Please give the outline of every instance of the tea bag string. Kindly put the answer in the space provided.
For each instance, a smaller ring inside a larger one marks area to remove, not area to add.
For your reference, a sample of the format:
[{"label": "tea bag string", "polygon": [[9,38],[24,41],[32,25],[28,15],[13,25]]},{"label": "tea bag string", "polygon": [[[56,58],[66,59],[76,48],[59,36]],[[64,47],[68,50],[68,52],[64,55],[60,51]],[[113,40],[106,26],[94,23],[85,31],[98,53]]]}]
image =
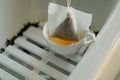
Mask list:
[{"label": "tea bag string", "polygon": [[67,0],[67,7],[70,8],[71,2],[71,0]]}]

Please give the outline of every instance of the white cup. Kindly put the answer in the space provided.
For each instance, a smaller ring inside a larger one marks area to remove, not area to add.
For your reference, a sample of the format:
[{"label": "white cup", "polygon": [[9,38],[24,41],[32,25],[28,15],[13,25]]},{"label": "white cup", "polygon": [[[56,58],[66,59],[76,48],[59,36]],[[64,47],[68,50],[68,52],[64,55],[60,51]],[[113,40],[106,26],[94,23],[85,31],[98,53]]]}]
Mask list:
[{"label": "white cup", "polygon": [[95,34],[91,32],[87,32],[83,38],[83,39],[79,41],[74,44],[68,45],[58,45],[53,42],[49,39],[48,32],[48,28],[46,23],[43,29],[43,35],[47,42],[49,48],[56,53],[60,54],[61,55],[68,55],[75,54],[75,53],[79,51],[77,50],[81,50],[79,49],[83,47],[81,46],[87,45],[93,42],[94,40],[95,42]]}]

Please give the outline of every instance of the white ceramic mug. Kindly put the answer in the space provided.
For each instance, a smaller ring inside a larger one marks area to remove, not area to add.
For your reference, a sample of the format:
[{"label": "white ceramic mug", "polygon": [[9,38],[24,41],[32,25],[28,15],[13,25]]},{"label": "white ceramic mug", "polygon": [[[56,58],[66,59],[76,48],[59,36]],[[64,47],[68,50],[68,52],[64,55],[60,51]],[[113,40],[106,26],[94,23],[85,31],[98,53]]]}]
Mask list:
[{"label": "white ceramic mug", "polygon": [[83,38],[83,39],[79,41],[74,44],[68,45],[57,45],[49,39],[48,33],[48,29],[47,24],[46,24],[43,29],[43,35],[47,42],[48,43],[48,47],[53,51],[59,54],[64,55],[69,55],[74,54],[80,49],[78,48],[82,48],[83,45],[87,45],[93,42],[94,40],[95,42],[95,34],[91,32],[87,32]]}]

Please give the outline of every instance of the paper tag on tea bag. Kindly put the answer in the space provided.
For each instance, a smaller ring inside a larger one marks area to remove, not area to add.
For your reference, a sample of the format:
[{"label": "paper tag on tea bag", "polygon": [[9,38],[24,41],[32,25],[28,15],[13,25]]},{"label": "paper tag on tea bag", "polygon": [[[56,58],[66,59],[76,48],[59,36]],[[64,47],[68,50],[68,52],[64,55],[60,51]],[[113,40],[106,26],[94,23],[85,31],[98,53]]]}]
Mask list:
[{"label": "paper tag on tea bag", "polygon": [[89,30],[89,26],[90,26],[92,19],[92,14],[89,14],[75,9],[71,7],[67,8],[69,7],[65,7],[54,3],[50,3],[48,9],[48,31],[49,35],[48,33],[49,36],[53,36],[62,38],[74,40],[78,40],[79,39],[81,34],[83,34]]}]

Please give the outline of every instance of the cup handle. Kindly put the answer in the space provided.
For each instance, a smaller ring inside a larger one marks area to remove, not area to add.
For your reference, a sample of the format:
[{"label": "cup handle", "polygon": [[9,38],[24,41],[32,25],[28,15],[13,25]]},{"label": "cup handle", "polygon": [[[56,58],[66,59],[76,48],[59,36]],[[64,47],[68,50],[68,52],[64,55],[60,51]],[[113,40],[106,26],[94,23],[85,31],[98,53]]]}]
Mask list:
[{"label": "cup handle", "polygon": [[[89,32],[85,35],[84,44],[88,44],[94,41],[95,41],[95,34],[90,32]],[[91,40],[88,40],[89,39]]]}]

